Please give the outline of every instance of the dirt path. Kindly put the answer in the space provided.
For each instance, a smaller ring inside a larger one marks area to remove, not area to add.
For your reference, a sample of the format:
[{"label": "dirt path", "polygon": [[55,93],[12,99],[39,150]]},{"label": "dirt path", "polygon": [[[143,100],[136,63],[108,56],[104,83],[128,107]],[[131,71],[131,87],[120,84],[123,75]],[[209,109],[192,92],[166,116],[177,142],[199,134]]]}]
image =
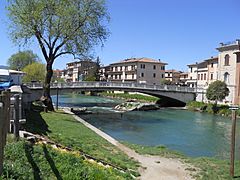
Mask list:
[{"label": "dirt path", "polygon": [[[141,163],[140,174],[142,175],[137,179],[144,180],[190,180],[194,179],[190,176],[190,172],[185,169],[191,166],[188,165],[183,163],[177,159],[166,158],[157,156],[143,155],[141,155],[137,153],[133,150],[120,143],[116,140],[110,136],[93,126],[85,121],[79,117],[75,115],[73,115],[75,119],[83,124],[111,143],[112,144],[116,146],[124,152],[130,157],[134,158],[137,161]],[[73,114],[67,110],[63,110],[68,113]]]}]

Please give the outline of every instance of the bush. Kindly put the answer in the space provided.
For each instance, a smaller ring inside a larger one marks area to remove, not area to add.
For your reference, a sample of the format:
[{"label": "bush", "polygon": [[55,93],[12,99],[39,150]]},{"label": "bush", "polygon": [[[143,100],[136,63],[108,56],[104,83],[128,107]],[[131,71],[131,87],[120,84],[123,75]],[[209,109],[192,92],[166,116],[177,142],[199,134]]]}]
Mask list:
[{"label": "bush", "polygon": [[230,116],[231,114],[231,110],[224,108],[226,109],[222,108],[224,109],[220,109],[218,112],[219,115]]},{"label": "bush", "polygon": [[205,111],[205,110],[207,106],[208,105],[202,102],[192,101],[187,104],[187,108],[190,110],[196,110],[196,109]]}]

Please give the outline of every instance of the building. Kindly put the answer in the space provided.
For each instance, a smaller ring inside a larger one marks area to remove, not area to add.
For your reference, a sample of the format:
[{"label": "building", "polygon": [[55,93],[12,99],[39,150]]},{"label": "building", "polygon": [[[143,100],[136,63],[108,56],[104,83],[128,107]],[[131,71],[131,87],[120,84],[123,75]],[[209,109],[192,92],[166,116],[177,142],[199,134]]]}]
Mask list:
[{"label": "building", "polygon": [[71,62],[66,64],[66,68],[64,73],[64,77],[65,81],[70,82],[77,82],[86,80],[86,78],[89,78],[95,76],[95,74],[98,68],[96,62],[94,62],[90,60],[80,60],[82,61],[77,61]]},{"label": "building", "polygon": [[99,71],[100,81],[107,81],[108,77],[108,74],[107,74],[110,70],[110,66],[104,66],[100,67]]},{"label": "building", "polygon": [[188,80],[186,82],[187,86],[191,87],[195,87],[193,88],[197,87],[197,78],[198,74],[197,72],[198,68],[198,64],[196,62],[195,64],[191,64],[187,65],[188,67]]},{"label": "building", "polygon": [[218,57],[211,57],[211,58],[204,60],[200,62],[195,62],[197,63],[188,65],[188,77],[189,77],[186,82],[190,87],[205,88],[212,82],[217,80],[218,74]]},{"label": "building", "polygon": [[209,85],[213,82],[217,80],[224,81],[227,85],[230,91],[229,95],[225,99],[222,103],[233,104],[240,104],[240,40],[237,40],[233,42],[224,43],[220,43],[220,47],[216,48],[218,51],[218,56],[207,59],[197,63],[188,65],[188,80],[185,82],[191,87],[196,87],[202,94],[197,96],[197,100],[206,101],[207,100],[204,94]]},{"label": "building", "polygon": [[186,83],[188,79],[188,73],[186,72],[181,72],[180,75],[180,80],[179,84],[182,85],[186,85]]},{"label": "building", "polygon": [[164,79],[165,75],[165,67],[166,63],[161,62],[160,60],[156,60],[148,58],[129,58],[131,59],[126,59],[122,61],[115,63],[110,64],[109,66],[109,70],[106,72],[108,81],[115,82],[123,82],[138,83],[151,84],[156,85],[160,84],[162,79]]},{"label": "building", "polygon": [[233,42],[224,43],[220,43],[220,45],[217,49],[219,53],[218,58],[218,80],[224,81],[227,85],[230,91],[230,92],[229,96],[225,99],[226,103],[235,104],[240,104],[240,87],[239,89],[240,81],[240,40],[237,40]]},{"label": "building", "polygon": [[177,70],[172,69],[170,70],[166,70],[165,73],[165,79],[170,81],[174,84],[179,84],[180,82],[180,77],[181,71],[177,71]]}]

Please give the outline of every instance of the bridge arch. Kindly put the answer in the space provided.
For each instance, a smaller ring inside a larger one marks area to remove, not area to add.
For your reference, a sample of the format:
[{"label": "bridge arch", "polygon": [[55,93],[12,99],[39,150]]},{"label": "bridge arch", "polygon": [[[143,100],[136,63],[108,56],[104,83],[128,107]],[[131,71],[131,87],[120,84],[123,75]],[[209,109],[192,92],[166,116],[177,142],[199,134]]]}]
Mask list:
[{"label": "bridge arch", "polygon": [[[51,94],[56,96],[57,92],[61,94],[80,91],[99,91],[97,92],[106,91],[119,91],[134,92],[138,92],[151,95],[157,97],[158,97],[162,100],[161,102],[163,106],[166,101],[169,106],[183,106],[188,102],[194,100],[195,100],[196,94],[195,90],[193,88],[164,85],[149,85],[145,84],[123,83],[101,82],[79,82],[75,83],[56,83],[51,85]],[[36,96],[41,96],[42,88],[42,86],[38,84],[32,84],[27,86],[31,89],[32,95],[33,93],[36,99],[38,97]]]}]

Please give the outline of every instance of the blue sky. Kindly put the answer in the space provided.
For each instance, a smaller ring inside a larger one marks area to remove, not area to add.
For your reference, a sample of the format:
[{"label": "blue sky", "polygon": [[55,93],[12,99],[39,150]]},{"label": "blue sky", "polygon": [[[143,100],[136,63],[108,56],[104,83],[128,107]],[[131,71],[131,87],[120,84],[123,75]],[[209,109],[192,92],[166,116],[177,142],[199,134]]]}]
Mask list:
[{"label": "blue sky", "polygon": [[[182,71],[187,69],[186,65],[198,61],[217,55],[216,48],[220,42],[234,41],[235,39],[240,38],[240,29],[239,16],[240,0],[107,0],[108,9],[111,19],[108,27],[111,33],[103,48],[99,47],[95,48],[95,55],[100,57],[101,61],[105,65],[127,58],[136,57],[147,57],[161,60],[168,63],[167,69],[174,68]],[[20,48],[11,42],[8,33],[6,11],[4,7],[6,4],[6,0],[0,0],[0,22],[1,26],[0,31],[0,64],[6,64],[8,58],[19,50],[25,50]],[[65,56],[55,60],[54,68],[64,69],[66,63],[73,60],[71,56]],[[33,45],[25,48],[26,49],[32,49],[44,62],[44,59],[37,47]]]}]

